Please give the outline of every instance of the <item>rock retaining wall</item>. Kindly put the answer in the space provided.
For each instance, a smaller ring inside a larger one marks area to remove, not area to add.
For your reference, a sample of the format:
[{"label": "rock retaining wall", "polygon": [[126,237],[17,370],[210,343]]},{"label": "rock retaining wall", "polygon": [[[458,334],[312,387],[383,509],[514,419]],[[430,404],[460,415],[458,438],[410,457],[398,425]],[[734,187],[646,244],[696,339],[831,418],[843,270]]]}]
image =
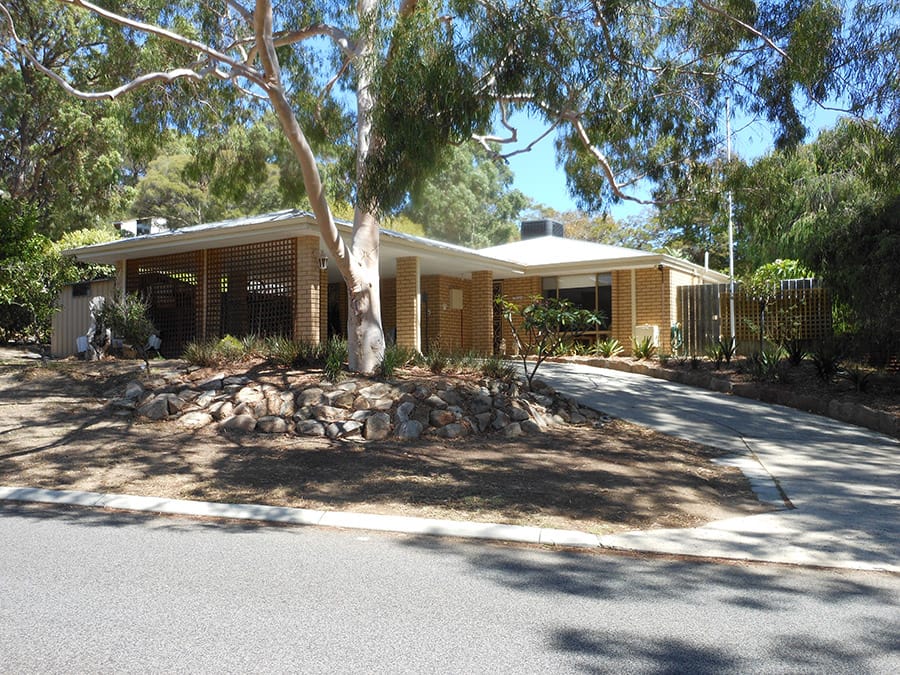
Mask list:
[{"label": "rock retaining wall", "polygon": [[338,383],[321,382],[283,387],[252,380],[249,376],[220,374],[200,376],[196,372],[169,373],[150,382],[129,381],[123,396],[109,404],[120,414],[135,415],[152,420],[173,420],[183,427],[194,429],[209,427],[235,431],[302,435],[335,439],[355,436],[370,440],[390,439],[413,440],[425,435],[451,439],[479,433],[498,433],[509,438],[539,432],[549,427],[565,424],[592,424],[599,426],[609,419],[562,396],[543,383],[536,382],[535,391],[523,391],[519,384],[494,381],[472,382],[447,378],[384,382],[362,378],[351,379]]}]

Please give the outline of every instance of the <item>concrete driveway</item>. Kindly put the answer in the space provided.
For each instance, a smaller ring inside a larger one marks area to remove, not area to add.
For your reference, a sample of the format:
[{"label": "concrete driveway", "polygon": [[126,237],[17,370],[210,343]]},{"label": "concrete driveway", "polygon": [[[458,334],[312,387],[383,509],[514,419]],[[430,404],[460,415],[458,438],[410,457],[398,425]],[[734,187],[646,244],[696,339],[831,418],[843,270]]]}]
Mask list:
[{"label": "concrete driveway", "polygon": [[733,451],[735,463],[747,472],[763,500],[774,502],[778,510],[771,513],[725,520],[694,529],[633,532],[600,538],[603,545],[636,550],[860,569],[879,569],[900,572],[900,442],[881,434],[797,410],[695,388],[650,377],[574,364],[546,363],[536,377],[585,404],[609,414],[677,437]]}]

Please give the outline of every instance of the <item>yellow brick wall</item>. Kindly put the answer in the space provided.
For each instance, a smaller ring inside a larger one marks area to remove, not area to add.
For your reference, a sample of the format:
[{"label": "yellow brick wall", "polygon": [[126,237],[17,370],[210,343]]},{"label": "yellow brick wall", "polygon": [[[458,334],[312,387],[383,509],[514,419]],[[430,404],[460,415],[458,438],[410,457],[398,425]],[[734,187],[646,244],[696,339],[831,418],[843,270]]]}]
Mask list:
[{"label": "yellow brick wall", "polygon": [[[439,275],[421,277],[421,292],[427,295],[427,305],[423,310],[423,351],[435,348],[452,351],[466,350],[471,348],[471,282],[467,280]],[[463,306],[461,310],[451,309],[451,289],[463,290]]]},{"label": "yellow brick wall", "polygon": [[420,321],[417,315],[419,284],[419,260],[414,257],[406,257],[397,259],[397,277],[395,281],[394,304],[394,311],[397,343],[401,346],[420,349],[424,346],[419,344]]},{"label": "yellow brick wall", "polygon": [[493,279],[490,271],[472,273],[470,313],[472,323],[471,334],[471,348],[475,351],[482,354],[491,354],[493,350]]},{"label": "yellow brick wall", "polygon": [[318,343],[320,339],[320,293],[319,236],[304,236],[296,238],[296,258],[297,262],[296,277],[296,289],[294,323],[294,339],[314,343]]}]

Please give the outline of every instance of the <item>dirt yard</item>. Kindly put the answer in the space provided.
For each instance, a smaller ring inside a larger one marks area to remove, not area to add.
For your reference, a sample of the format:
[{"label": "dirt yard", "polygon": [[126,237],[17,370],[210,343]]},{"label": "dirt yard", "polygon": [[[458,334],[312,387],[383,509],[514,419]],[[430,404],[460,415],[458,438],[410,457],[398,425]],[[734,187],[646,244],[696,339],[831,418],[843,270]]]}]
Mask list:
[{"label": "dirt yard", "polygon": [[210,430],[188,431],[171,422],[150,422],[115,414],[107,402],[120,394],[126,382],[140,376],[136,362],[108,361],[91,364],[68,361],[43,363],[0,352],[0,485],[89,490],[227,502],[245,502],[296,507],[535,525],[607,533],[633,529],[695,526],[712,520],[764,511],[738,470],[713,463],[717,450],[667,437],[614,419],[598,429],[586,426],[561,428],[524,438],[506,439],[495,433],[454,440],[431,439],[411,442],[332,441],[291,435],[235,434]]}]

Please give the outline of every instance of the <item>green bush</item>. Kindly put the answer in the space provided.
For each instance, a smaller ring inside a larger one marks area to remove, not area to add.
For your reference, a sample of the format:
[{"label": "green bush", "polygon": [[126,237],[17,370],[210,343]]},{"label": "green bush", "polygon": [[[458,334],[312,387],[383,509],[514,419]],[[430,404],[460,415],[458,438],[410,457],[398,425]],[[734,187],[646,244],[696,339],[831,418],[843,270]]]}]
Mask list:
[{"label": "green bush", "polygon": [[645,360],[653,358],[655,356],[657,349],[652,340],[649,336],[640,339],[632,338],[632,356],[637,360]]},{"label": "green bush", "polygon": [[333,336],[327,343],[325,353],[325,360],[324,371],[327,379],[334,381],[340,380],[344,365],[347,362],[349,353],[347,341],[337,336]]},{"label": "green bush", "polygon": [[820,379],[826,382],[832,382],[840,370],[841,363],[844,357],[844,352],[841,345],[835,340],[825,340],[817,342],[810,355],[810,358]]},{"label": "green bush", "polygon": [[402,347],[395,344],[390,345],[385,348],[384,356],[379,370],[382,377],[389,378],[393,377],[396,369],[410,365],[415,362],[418,353],[413,349],[406,347]]},{"label": "green bush", "polygon": [[182,354],[182,358],[192,364],[201,367],[214,367],[219,365],[219,356],[216,350],[217,340],[206,340],[202,341],[189,342],[184,348]]},{"label": "green bush", "polygon": [[114,337],[120,337],[136,351],[143,358],[148,373],[150,369],[148,354],[148,341],[157,331],[149,315],[149,303],[134,292],[121,298],[112,298],[105,301],[98,317],[98,322],[112,331]]},{"label": "green bush", "polygon": [[518,375],[518,369],[514,364],[495,355],[492,355],[485,358],[481,363],[481,373],[486,377],[497,380],[508,382],[515,380]]},{"label": "green bush", "polygon": [[598,341],[593,345],[592,350],[593,354],[605,358],[612,358],[620,355],[624,350],[624,348],[618,340],[614,338],[607,338]]}]

